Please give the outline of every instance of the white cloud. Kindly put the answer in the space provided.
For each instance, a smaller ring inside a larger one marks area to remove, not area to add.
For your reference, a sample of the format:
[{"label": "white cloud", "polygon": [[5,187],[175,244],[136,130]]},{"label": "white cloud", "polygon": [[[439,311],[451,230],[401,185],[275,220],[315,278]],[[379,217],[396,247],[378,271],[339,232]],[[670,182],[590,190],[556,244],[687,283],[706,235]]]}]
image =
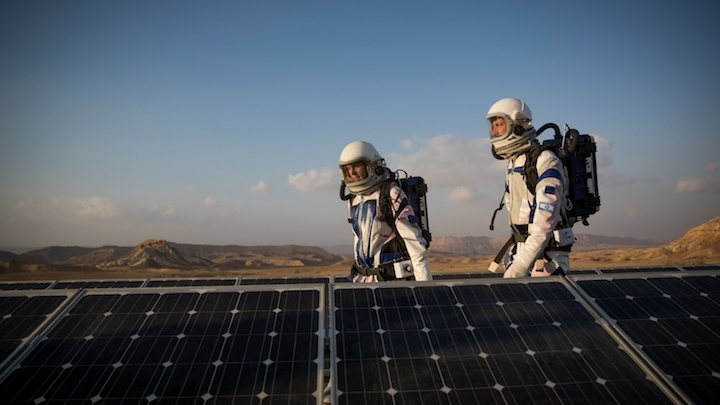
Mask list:
[{"label": "white cloud", "polygon": [[403,141],[402,140],[401,147],[404,149],[412,149],[413,145],[413,144],[412,140],[407,139]]},{"label": "white cloud", "polygon": [[451,192],[447,199],[450,201],[462,204],[465,204],[478,199],[474,191],[471,187],[467,187],[463,186],[464,187],[458,187]]},{"label": "white cloud", "polygon": [[506,162],[495,159],[490,152],[490,140],[484,137],[468,139],[452,134],[444,134],[429,139],[416,141],[414,153],[408,154],[388,154],[389,167],[393,170],[402,169],[410,175],[423,177],[430,186],[437,187],[452,187],[471,186],[484,181],[497,181],[501,188],[504,179],[503,172]]},{"label": "white cloud", "polygon": [[700,178],[681,178],[678,182],[676,189],[678,193],[692,193],[702,191],[705,187],[705,180]]},{"label": "white cloud", "polygon": [[204,203],[205,207],[209,209],[210,208],[214,206],[218,202],[211,196],[209,196],[204,199]]},{"label": "white cloud", "polygon": [[715,171],[719,169],[720,169],[720,162],[709,162],[706,167],[708,171]]},{"label": "white cloud", "polygon": [[288,185],[305,192],[315,190],[331,187],[334,171],[328,168],[324,168],[320,170],[312,169],[307,172],[288,176]]},{"label": "white cloud", "polygon": [[185,191],[191,193],[195,191],[196,189],[196,187],[192,185],[188,185],[184,187]]},{"label": "white cloud", "polygon": [[164,217],[168,217],[176,215],[176,211],[172,205],[171,204],[168,208],[161,212],[160,211],[160,215]]},{"label": "white cloud", "polygon": [[12,213],[8,220],[11,223],[17,222],[22,220],[31,221],[36,221],[46,216],[47,212],[46,206],[41,203],[37,203],[32,199],[26,199],[10,207]]},{"label": "white cloud", "polygon": [[264,193],[268,192],[270,188],[268,184],[261,180],[259,183],[252,187],[251,187],[250,191],[253,193]]},{"label": "white cloud", "polygon": [[111,218],[117,216],[119,210],[110,200],[104,197],[95,196],[85,199],[74,199],[69,202],[75,207],[76,214],[81,217],[92,218]]}]

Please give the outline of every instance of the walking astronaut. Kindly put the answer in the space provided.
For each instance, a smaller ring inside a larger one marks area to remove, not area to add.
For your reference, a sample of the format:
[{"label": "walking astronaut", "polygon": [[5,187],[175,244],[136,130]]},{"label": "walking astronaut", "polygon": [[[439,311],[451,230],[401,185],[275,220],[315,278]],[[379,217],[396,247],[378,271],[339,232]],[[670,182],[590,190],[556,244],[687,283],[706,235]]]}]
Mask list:
[{"label": "walking astronaut", "polygon": [[[564,221],[568,183],[566,171],[558,156],[550,150],[542,150],[537,157],[537,182],[533,191],[528,188],[525,178],[525,165],[533,151],[537,152],[540,145],[536,138],[537,134],[532,122],[532,113],[529,107],[521,100],[514,98],[504,98],[492,105],[486,115],[489,125],[493,154],[498,158],[507,160],[507,166],[504,201],[508,214],[513,236],[506,246],[507,252],[504,277],[508,278],[517,277],[566,274],[570,267],[568,238],[572,239],[571,229]],[[498,271],[497,261],[490,265],[490,271]]]},{"label": "walking astronaut", "polygon": [[[362,141],[350,142],[342,151],[339,160],[340,173],[343,183],[341,190],[341,197],[348,200],[350,215],[349,221],[352,225],[353,235],[354,264],[351,276],[354,282],[372,282],[414,278],[419,281],[432,280],[427,250],[427,243],[418,225],[413,223],[415,213],[405,193],[396,183],[392,182],[393,177],[384,160],[372,144]],[[382,214],[381,203],[388,203],[392,210],[391,219]],[[344,186],[351,192],[348,196],[343,196]]]}]

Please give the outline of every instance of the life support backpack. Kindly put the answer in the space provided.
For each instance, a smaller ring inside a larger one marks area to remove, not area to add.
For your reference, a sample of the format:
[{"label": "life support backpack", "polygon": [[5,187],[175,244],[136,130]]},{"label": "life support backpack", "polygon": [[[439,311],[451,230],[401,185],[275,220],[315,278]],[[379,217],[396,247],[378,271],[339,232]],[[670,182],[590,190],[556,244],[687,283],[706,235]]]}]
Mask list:
[{"label": "life support backpack", "polygon": [[[600,210],[600,200],[597,175],[596,153],[597,147],[593,137],[586,134],[581,134],[575,129],[567,129],[564,135],[560,134],[559,127],[553,123],[547,123],[537,130],[537,136],[550,127],[554,130],[555,134],[553,138],[536,144],[527,154],[525,165],[522,172],[528,189],[534,196],[538,177],[537,166],[538,155],[546,150],[550,150],[558,157],[565,169],[568,181],[565,216],[563,225],[571,227],[576,221],[588,226],[587,218]],[[494,229],[494,217],[504,204],[502,199],[500,205],[496,210],[491,219],[490,230]],[[497,155],[493,152],[496,158],[503,159]]]},{"label": "life support backpack", "polygon": [[600,200],[597,177],[597,170],[596,155],[597,147],[593,137],[586,134],[581,134],[575,129],[567,129],[564,136],[561,135],[558,126],[552,123],[547,123],[537,131],[538,135],[548,128],[554,128],[555,136],[551,139],[543,141],[539,146],[528,152],[525,166],[522,173],[529,191],[534,195],[538,176],[536,164],[538,156],[542,151],[550,150],[559,158],[565,168],[568,179],[568,192],[566,196],[566,216],[567,226],[571,226],[578,221],[588,226],[587,218],[600,210]]}]

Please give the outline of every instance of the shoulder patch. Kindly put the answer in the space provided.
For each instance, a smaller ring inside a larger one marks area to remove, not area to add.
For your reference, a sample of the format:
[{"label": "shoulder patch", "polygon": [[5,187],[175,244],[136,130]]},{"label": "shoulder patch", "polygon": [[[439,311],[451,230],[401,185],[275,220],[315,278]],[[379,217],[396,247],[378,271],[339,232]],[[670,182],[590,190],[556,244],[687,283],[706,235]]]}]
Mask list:
[{"label": "shoulder patch", "polygon": [[555,205],[550,203],[544,202],[540,202],[538,206],[538,207],[540,210],[552,213],[555,211]]},{"label": "shoulder patch", "polygon": [[544,192],[546,194],[552,194],[552,195],[556,194],[556,190],[555,187],[551,186],[546,186]]}]

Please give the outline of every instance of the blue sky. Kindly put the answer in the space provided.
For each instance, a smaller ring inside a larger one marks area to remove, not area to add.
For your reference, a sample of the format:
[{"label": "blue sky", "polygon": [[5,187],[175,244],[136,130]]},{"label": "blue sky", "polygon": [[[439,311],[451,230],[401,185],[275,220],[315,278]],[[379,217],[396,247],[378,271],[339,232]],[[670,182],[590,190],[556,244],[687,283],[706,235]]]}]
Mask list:
[{"label": "blue sky", "polygon": [[149,237],[183,243],[258,245],[296,244],[325,246],[351,243],[346,204],[338,199],[338,158],[343,146],[356,139],[372,142],[392,167],[425,178],[429,185],[428,212],[433,236],[506,236],[507,215],[499,215],[493,233],[487,227],[503,188],[503,163],[491,157],[485,113],[498,98],[521,97],[532,108],[536,127],[551,121],[596,136],[602,205],[587,227],[576,225],[575,233],[671,240],[720,214],[720,140],[716,124],[720,109],[720,26],[715,21],[720,5],[710,1],[678,2],[639,1],[585,2],[462,1],[452,2],[402,1],[152,1],[76,2],[4,1],[0,9],[0,247],[136,245]]}]

